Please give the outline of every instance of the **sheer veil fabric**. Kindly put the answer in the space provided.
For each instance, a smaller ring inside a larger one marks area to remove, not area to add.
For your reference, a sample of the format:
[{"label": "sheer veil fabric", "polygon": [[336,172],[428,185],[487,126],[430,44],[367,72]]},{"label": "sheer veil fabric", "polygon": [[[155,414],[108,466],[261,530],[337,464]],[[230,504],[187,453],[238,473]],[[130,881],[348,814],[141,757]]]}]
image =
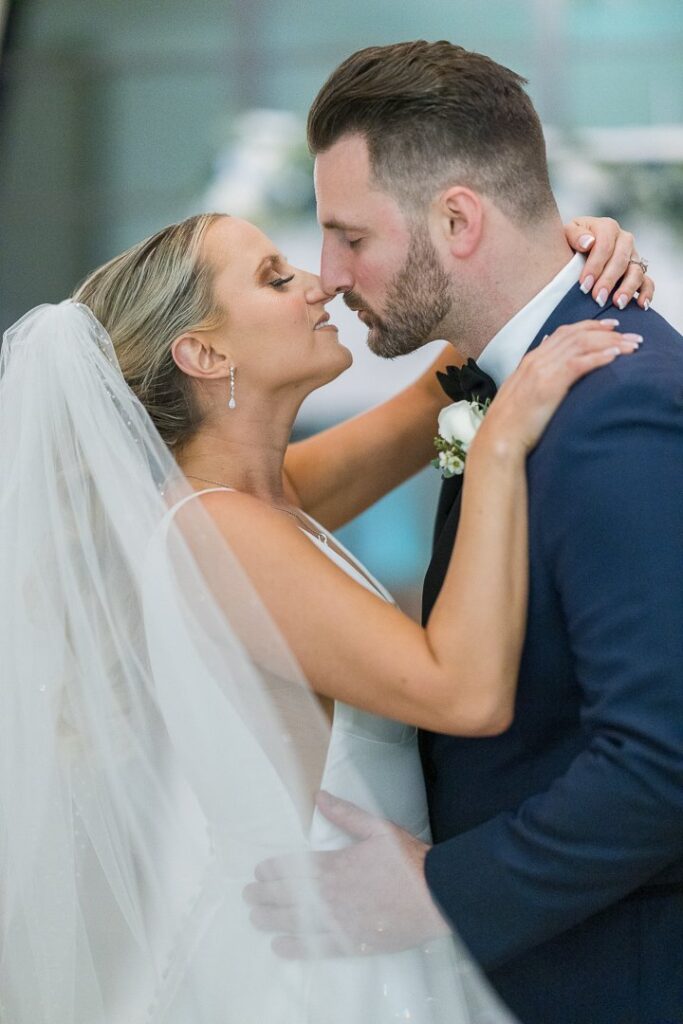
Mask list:
[{"label": "sheer veil fabric", "polygon": [[[308,850],[313,801],[325,764],[330,731],[314,696],[250,582],[196,499],[154,426],[122,377],[110,338],[86,306],[68,301],[34,308],[6,333],[0,357],[0,628],[0,1021],[15,1024],[358,1024],[408,1020],[429,1024],[509,1024],[511,1018],[493,997],[455,938],[393,956],[286,962],[272,954],[270,938],[254,930],[241,892],[258,862],[271,855]],[[297,892],[301,929],[325,913],[324,898],[311,881]]]}]

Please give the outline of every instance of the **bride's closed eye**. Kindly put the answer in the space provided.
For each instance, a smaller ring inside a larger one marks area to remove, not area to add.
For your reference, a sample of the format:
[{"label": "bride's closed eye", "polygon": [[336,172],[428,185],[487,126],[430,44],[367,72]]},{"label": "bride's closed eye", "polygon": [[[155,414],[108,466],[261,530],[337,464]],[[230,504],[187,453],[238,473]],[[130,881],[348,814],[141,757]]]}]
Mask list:
[{"label": "bride's closed eye", "polygon": [[294,279],[295,275],[291,274],[290,276],[286,277],[281,277],[269,282],[270,286],[276,289],[281,288],[289,283]]}]

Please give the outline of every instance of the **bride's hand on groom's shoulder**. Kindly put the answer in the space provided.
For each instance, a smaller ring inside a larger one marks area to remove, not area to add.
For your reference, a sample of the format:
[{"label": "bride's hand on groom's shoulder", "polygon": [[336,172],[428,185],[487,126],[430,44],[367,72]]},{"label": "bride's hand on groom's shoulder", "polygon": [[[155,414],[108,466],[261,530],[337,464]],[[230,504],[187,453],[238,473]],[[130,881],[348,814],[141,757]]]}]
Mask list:
[{"label": "bride's hand on groom's shoulder", "polygon": [[614,319],[597,319],[564,325],[545,338],[538,347],[526,355],[515,372],[504,382],[471,445],[473,451],[487,445],[489,451],[506,459],[517,457],[525,458],[538,442],[549,422],[569,390],[579,379],[625,355],[632,355],[644,340],[641,335],[617,332],[618,321]]},{"label": "bride's hand on groom's shoulder", "polygon": [[[331,956],[357,956],[394,952],[414,947],[450,933],[449,927],[432,900],[424,875],[424,863],[429,846],[402,829],[361,809],[349,802],[321,792],[318,798],[318,808],[336,827],[357,841],[343,849],[280,857],[261,862],[256,871],[256,881],[245,888],[244,898],[251,907],[251,921],[258,930],[274,933],[273,950],[286,959],[302,959]],[[318,893],[315,910],[308,907],[303,925],[301,908],[305,890]]]},{"label": "bride's hand on groom's shoulder", "polygon": [[565,234],[569,245],[577,252],[588,254],[580,280],[581,288],[586,294],[590,292],[597,303],[603,308],[611,295],[612,303],[621,310],[637,295],[637,303],[646,311],[651,304],[655,288],[654,282],[645,272],[638,260],[636,242],[633,234],[623,229],[614,218],[604,217],[579,216],[564,225]]}]

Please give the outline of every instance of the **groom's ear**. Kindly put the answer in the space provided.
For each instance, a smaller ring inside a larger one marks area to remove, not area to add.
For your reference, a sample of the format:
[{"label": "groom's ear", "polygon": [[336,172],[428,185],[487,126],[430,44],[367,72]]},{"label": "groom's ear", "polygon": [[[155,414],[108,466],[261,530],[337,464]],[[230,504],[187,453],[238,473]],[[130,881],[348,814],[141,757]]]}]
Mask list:
[{"label": "groom's ear", "polygon": [[472,255],[478,246],[481,239],[483,224],[483,206],[481,197],[474,191],[464,186],[453,186],[441,194],[437,201],[437,211],[438,227],[443,243],[456,259],[465,259]]}]

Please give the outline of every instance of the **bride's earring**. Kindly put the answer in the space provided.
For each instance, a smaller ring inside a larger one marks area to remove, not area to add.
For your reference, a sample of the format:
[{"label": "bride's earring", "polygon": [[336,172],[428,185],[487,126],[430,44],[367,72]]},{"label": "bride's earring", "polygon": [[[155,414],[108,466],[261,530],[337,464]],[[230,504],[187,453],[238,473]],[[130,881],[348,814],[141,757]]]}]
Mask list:
[{"label": "bride's earring", "polygon": [[232,410],[236,408],[235,391],[235,367],[231,365],[230,370],[230,396],[228,404],[228,408]]}]

